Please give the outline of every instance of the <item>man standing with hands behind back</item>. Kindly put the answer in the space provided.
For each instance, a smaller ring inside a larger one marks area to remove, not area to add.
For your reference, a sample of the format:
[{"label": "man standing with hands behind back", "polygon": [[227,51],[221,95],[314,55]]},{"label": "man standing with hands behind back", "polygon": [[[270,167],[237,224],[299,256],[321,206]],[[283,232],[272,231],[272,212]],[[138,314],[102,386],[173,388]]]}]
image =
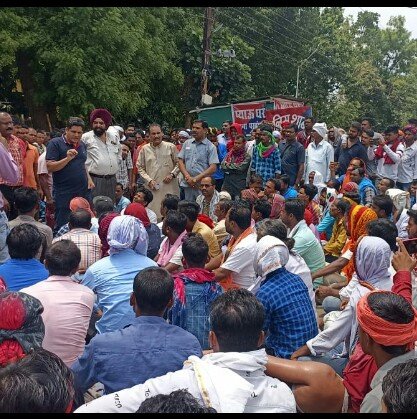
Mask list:
[{"label": "man standing with hands behind back", "polygon": [[60,227],[68,222],[70,211],[69,204],[72,198],[77,197],[89,198],[89,189],[95,187],[85,165],[87,157],[86,145],[80,140],[83,133],[84,123],[82,119],[78,118],[70,118],[63,136],[52,139],[47,145],[46,160],[47,170],[52,173],[53,179],[53,198],[55,202],[55,231],[58,231]]},{"label": "man standing with hands behind back", "polygon": [[202,120],[195,120],[192,126],[192,133],[193,137],[184,143],[178,155],[178,165],[180,170],[184,177],[180,184],[184,188],[185,200],[190,201],[195,201],[200,192],[199,188],[199,184],[202,179],[213,174],[216,170],[219,161],[216,148],[207,138],[208,124]]},{"label": "man standing with hands behind back", "polygon": [[156,213],[159,222],[161,218],[160,208],[161,203],[167,194],[179,195],[179,190],[178,181],[176,178],[179,172],[178,165],[177,149],[175,145],[168,142],[162,141],[163,135],[160,124],[153,123],[149,127],[150,143],[143,146],[140,150],[136,165],[140,175],[145,181],[148,188],[152,191],[153,199],[149,204],[148,208]]}]

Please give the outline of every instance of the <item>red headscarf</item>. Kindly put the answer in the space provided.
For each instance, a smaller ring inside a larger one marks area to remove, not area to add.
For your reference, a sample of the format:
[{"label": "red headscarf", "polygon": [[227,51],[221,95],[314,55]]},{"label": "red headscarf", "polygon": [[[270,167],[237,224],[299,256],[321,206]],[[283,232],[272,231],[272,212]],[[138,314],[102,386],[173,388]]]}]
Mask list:
[{"label": "red headscarf", "polygon": [[143,224],[145,228],[149,226],[151,224],[145,208],[141,203],[130,203],[126,208],[124,212],[124,215],[130,215],[135,217],[139,219]]},{"label": "red headscarf", "polygon": [[244,135],[243,132],[241,124],[236,123],[232,123],[229,129],[230,137],[228,142],[227,143],[227,151],[230,151],[233,147],[235,138],[231,133],[231,129],[232,127],[236,129],[237,133],[237,135]]},{"label": "red headscarf", "polygon": [[198,214],[198,217],[197,217],[199,221],[205,224],[212,229],[214,229],[214,223],[212,219],[208,216],[204,214]]},{"label": "red headscarf", "polygon": [[109,228],[111,222],[115,217],[120,216],[120,214],[116,212],[111,212],[106,215],[99,221],[99,225],[98,234],[101,240],[102,246],[102,257],[108,256],[109,249],[110,247],[107,240],[107,236]]},{"label": "red headscarf", "polygon": [[92,218],[96,216],[95,215],[92,211],[89,203],[85,198],[81,197],[74,197],[70,202],[69,206],[71,211],[75,211],[79,209],[84,209],[89,212]]},{"label": "red headscarf", "polygon": [[412,348],[417,338],[417,311],[413,306],[414,318],[410,323],[396,323],[388,321],[376,315],[369,306],[368,301],[369,295],[375,293],[392,293],[389,291],[372,291],[361,298],[357,305],[357,316],[358,322],[363,330],[377,343],[384,346],[393,346],[408,345]]},{"label": "red headscarf", "polygon": [[45,329],[41,314],[43,311],[43,307],[40,301],[36,298],[28,294],[19,292],[9,292],[7,291],[0,294],[0,368],[10,363],[17,361],[25,356],[31,350],[35,348],[41,348],[45,333]]}]

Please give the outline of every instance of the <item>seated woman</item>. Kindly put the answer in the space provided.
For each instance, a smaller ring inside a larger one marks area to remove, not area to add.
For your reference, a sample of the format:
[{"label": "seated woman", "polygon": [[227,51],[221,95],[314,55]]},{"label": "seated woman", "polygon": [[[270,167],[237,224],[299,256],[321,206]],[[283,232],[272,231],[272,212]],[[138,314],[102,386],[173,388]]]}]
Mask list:
[{"label": "seated woman", "polygon": [[[344,309],[337,318],[331,323],[329,327],[307,342],[292,354],[291,359],[312,360],[325,363],[333,367],[337,373],[341,375],[357,342],[357,331],[358,325],[356,315],[356,305],[360,298],[368,293],[373,289],[391,290],[393,283],[389,269],[391,264],[391,250],[387,242],[377,237],[364,236],[358,243],[355,250],[355,275],[351,282],[352,291]],[[343,349],[339,347],[339,342],[343,342]]]}]

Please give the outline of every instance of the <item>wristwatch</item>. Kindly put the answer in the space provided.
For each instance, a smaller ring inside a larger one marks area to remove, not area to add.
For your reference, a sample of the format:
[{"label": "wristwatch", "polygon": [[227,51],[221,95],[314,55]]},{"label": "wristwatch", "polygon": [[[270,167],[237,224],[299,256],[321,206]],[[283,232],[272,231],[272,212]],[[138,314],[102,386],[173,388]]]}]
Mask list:
[{"label": "wristwatch", "polygon": [[173,176],[174,179],[176,177],[174,173],[171,172],[170,174]]}]

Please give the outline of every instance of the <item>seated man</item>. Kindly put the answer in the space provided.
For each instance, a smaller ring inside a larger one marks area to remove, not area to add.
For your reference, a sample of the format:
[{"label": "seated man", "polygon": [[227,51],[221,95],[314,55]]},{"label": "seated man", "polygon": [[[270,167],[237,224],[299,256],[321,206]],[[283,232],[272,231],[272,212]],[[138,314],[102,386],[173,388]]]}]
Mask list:
[{"label": "seated man", "polygon": [[[289,358],[294,351],[307,340],[316,336],[318,329],[316,314],[311,301],[308,288],[304,283],[300,276],[289,272],[281,263],[281,253],[286,252],[285,259],[289,259],[289,252],[284,243],[278,238],[268,235],[261,238],[256,246],[254,263],[257,276],[263,279],[256,295],[265,308],[265,320],[264,329],[268,334],[265,345],[269,354],[278,356],[282,358]],[[279,249],[282,245],[283,249]]]},{"label": "seated man", "polygon": [[200,207],[196,202],[186,201],[180,201],[178,207],[178,211],[186,215],[187,219],[187,223],[186,228],[187,232],[198,233],[202,235],[204,239],[207,243],[209,247],[209,255],[211,259],[221,254],[219,246],[213,231],[212,229],[202,222],[198,220],[198,216],[200,211]]},{"label": "seated man", "polygon": [[204,214],[211,218],[215,222],[217,222],[217,218],[215,215],[215,207],[220,199],[219,192],[215,189],[216,185],[216,180],[212,176],[208,176],[201,179],[200,186],[201,194],[196,197],[196,202],[200,207],[200,213]]},{"label": "seated man", "polygon": [[83,209],[79,209],[71,212],[69,218],[69,225],[70,231],[54,239],[53,243],[63,240],[69,240],[75,243],[80,250],[81,254],[81,260],[74,278],[81,280],[83,275],[87,269],[101,258],[101,243],[99,235],[91,231],[91,213]]},{"label": "seated man", "polygon": [[[158,222],[156,213],[147,206],[153,201],[153,194],[149,189],[142,187],[143,188],[138,188],[134,196],[133,201],[133,202],[137,203],[141,203],[146,209],[149,219],[151,223],[156,224]],[[124,211],[122,209],[121,214],[124,214]]]},{"label": "seated man", "polygon": [[31,350],[23,357],[0,369],[0,412],[5,413],[71,413],[78,404],[74,399],[73,377],[70,370],[57,355],[42,348],[37,348]]},{"label": "seated man", "polygon": [[147,257],[148,235],[142,223],[135,217],[128,215],[118,215],[111,220],[107,235],[110,255],[94,263],[85,273],[82,283],[91,289],[97,296],[97,303],[104,315],[96,322],[95,326],[98,333],[108,332],[120,329],[131,323],[135,317],[129,303],[129,299],[135,275],[142,269],[152,266],[156,266],[156,263]]},{"label": "seated man", "polygon": [[260,199],[256,200],[253,206],[251,217],[255,222],[255,229],[257,229],[259,225],[262,220],[270,218],[271,210],[271,205],[267,200],[263,199]]},{"label": "seated man", "polygon": [[225,226],[225,219],[228,212],[232,205],[233,201],[228,199],[221,199],[216,205],[215,209],[215,213],[218,221],[213,230],[219,245],[221,250],[223,240],[228,236]]},{"label": "seated man", "polygon": [[43,234],[44,238],[42,246],[39,250],[37,257],[39,259],[43,262],[44,253],[47,247],[51,245],[53,237],[52,229],[48,226],[39,222],[34,218],[39,209],[39,203],[38,205],[39,197],[38,192],[34,189],[30,187],[21,187],[14,191],[15,206],[20,216],[9,222],[9,228],[12,229],[18,225],[25,223],[33,224]]},{"label": "seated man", "polygon": [[84,351],[85,340],[94,302],[94,293],[88,288],[74,281],[71,277],[77,270],[81,259],[81,252],[73,242],[68,240],[61,240],[50,247],[46,252],[45,263],[50,275],[48,279],[20,290],[39,299],[44,308],[42,315],[45,326],[45,336],[42,347],[56,354],[69,366],[73,363],[76,358]]},{"label": "seated man", "polygon": [[179,326],[188,331],[198,338],[203,350],[209,349],[208,335],[209,329],[208,316],[209,318],[209,307],[213,300],[219,295],[223,293],[222,287],[216,282],[214,273],[204,269],[205,264],[208,260],[208,245],[200,235],[190,232],[190,236],[185,238],[182,244],[182,251],[185,267],[180,273],[174,275],[174,302],[168,316],[172,324]]},{"label": "seated man", "polygon": [[105,393],[115,392],[137,384],[143,383],[147,380],[177,370],[182,367],[184,361],[191,355],[201,356],[201,347],[196,337],[177,326],[168,324],[163,317],[165,312],[172,304],[174,284],[173,279],[163,268],[151,267],[141,270],[135,277],[130,302],[136,316],[131,324],[122,329],[111,332],[96,335],[85,348],[84,352],[76,361],[72,367],[77,388],[83,393],[94,384],[98,382],[103,383]]},{"label": "seated man", "polygon": [[264,308],[253,294],[243,289],[235,289],[220,295],[213,303],[210,310],[210,332],[209,339],[214,352],[206,355],[201,359],[191,356],[181,370],[156,378],[148,380],[142,384],[100,397],[79,408],[76,412],[135,412],[145,399],[160,394],[166,394],[179,389],[186,389],[202,404],[213,407],[218,413],[235,412],[245,412],[296,413],[296,405],[294,397],[289,387],[278,379],[266,376],[264,372],[267,356],[264,349],[257,349],[263,344],[264,334],[262,330],[264,319]]},{"label": "seated man", "polygon": [[217,411],[211,407],[206,407],[199,403],[198,400],[185,389],[179,389],[181,390],[176,390],[167,395],[165,394],[159,394],[146,399],[140,406],[136,412],[137,413],[170,413],[185,414],[189,413],[193,414],[208,413],[217,413]]},{"label": "seated man", "polygon": [[415,396],[417,391],[417,359],[413,358],[403,363],[398,364],[388,371],[383,379],[382,384],[383,397],[382,398],[382,413],[417,413],[417,401]]},{"label": "seated man", "polygon": [[[325,259],[323,250],[321,244],[316,238],[314,234],[307,225],[304,219],[305,204],[299,199],[291,199],[286,201],[284,209],[281,214],[281,219],[290,230],[289,237],[294,239],[295,242],[294,249],[305,261],[307,265],[312,272],[313,272],[325,267]],[[318,277],[313,283],[315,288],[323,282],[323,277]]]},{"label": "seated man", "polygon": [[35,226],[31,224],[22,224],[13,228],[7,237],[6,242],[11,259],[7,260],[4,264],[0,265],[0,276],[4,281],[9,291],[19,291],[23,288],[29,286],[46,279],[49,275],[43,264],[36,258],[43,241],[43,236]]},{"label": "seated man", "polygon": [[220,254],[218,257],[209,262],[205,267],[210,270],[214,268],[214,274],[224,289],[242,287],[247,289],[255,282],[255,274],[253,265],[255,246],[256,248],[256,235],[251,225],[251,210],[246,202],[242,201],[234,202],[226,217],[226,230],[231,236],[225,255]]},{"label": "seated man", "polygon": [[347,239],[347,235],[345,225],[345,221],[344,217],[348,212],[350,207],[350,203],[346,200],[342,199],[337,199],[330,205],[330,214],[335,220],[333,227],[332,235],[330,239],[323,247],[326,262],[330,263],[338,259],[341,255],[342,250],[345,245]]},{"label": "seated man", "polygon": [[184,214],[174,210],[170,210],[165,214],[162,227],[162,231],[165,237],[165,238],[161,244],[158,254],[155,259],[159,266],[163,267],[169,272],[175,272],[182,269],[183,265],[182,258],[183,258],[182,249],[182,244],[183,240],[187,235],[186,227],[187,223],[187,218]]}]

